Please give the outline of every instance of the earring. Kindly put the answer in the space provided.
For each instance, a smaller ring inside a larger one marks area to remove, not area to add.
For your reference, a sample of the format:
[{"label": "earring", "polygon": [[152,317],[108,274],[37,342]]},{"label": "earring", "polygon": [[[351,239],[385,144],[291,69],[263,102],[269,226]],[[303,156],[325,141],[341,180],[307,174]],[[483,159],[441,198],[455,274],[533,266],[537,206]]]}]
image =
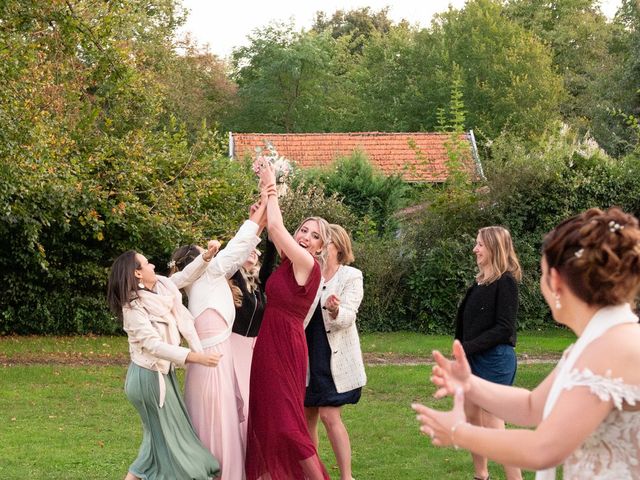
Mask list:
[{"label": "earring", "polygon": [[562,307],[560,300],[560,298],[559,294],[555,293],[554,292],[555,301],[555,305],[556,309],[561,309]]},{"label": "earring", "polygon": [[139,289],[145,289],[145,287],[142,281],[141,281],[137,283],[139,284],[138,285]]}]

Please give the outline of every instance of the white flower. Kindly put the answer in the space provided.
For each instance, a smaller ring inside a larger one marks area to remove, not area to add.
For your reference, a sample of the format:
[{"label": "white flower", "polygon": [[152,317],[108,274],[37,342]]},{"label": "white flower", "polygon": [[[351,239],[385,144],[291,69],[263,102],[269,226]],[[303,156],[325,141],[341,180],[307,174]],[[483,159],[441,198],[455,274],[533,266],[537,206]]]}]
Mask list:
[{"label": "white flower", "polygon": [[[290,174],[293,172],[293,168],[290,162],[284,156],[280,156],[271,142],[267,140],[265,142],[265,148],[259,147],[255,148],[257,158],[262,158],[269,161],[274,167],[276,184],[280,185],[285,183]],[[286,193],[286,188],[281,188],[283,194]]]}]

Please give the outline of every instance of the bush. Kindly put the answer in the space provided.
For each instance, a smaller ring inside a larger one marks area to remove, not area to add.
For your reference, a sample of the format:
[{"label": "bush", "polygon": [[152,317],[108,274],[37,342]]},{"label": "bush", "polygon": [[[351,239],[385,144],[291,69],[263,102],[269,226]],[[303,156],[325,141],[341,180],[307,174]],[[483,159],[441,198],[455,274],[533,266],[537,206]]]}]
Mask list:
[{"label": "bush", "polygon": [[407,280],[407,286],[410,293],[409,311],[414,315],[414,329],[425,333],[442,334],[448,334],[453,333],[457,308],[465,291],[471,284],[475,275],[475,262],[471,251],[476,237],[465,234],[458,238],[437,240],[427,249],[418,251]]},{"label": "bush", "polygon": [[471,252],[477,229],[490,225],[501,225],[510,230],[523,270],[523,280],[520,287],[519,329],[541,329],[553,323],[549,310],[539,291],[540,248],[544,235],[562,220],[591,207],[607,208],[615,205],[637,216],[640,211],[640,159],[632,154],[620,160],[611,159],[588,139],[575,139],[569,131],[549,136],[537,147],[525,147],[515,138],[505,135],[495,141],[491,148],[492,157],[483,162],[487,182],[471,184],[458,183],[430,189],[423,209],[406,221],[403,227],[407,243],[406,249],[416,255],[404,285],[409,293],[406,312],[415,329],[427,332],[452,333],[452,323],[459,301],[475,275],[474,259]]},{"label": "bush", "polygon": [[317,185],[324,189],[327,195],[337,195],[350,210],[359,218],[368,217],[372,222],[379,236],[393,234],[396,230],[398,225],[394,214],[402,206],[409,187],[400,177],[396,175],[387,177],[376,171],[368,160],[365,153],[355,150],[352,155],[340,158],[328,168],[302,173],[307,182]]},{"label": "bush", "polygon": [[358,326],[361,332],[383,331],[414,330],[414,323],[407,314],[405,303],[406,299],[403,293],[403,286],[407,268],[407,261],[402,250],[400,242],[395,239],[379,239],[376,233],[371,231],[361,231],[359,240],[354,243],[355,267],[360,269],[363,273],[364,285],[364,297],[358,313]]},{"label": "bush", "polygon": [[297,182],[289,191],[286,195],[279,200],[280,205],[285,225],[288,231],[293,233],[304,219],[311,216],[319,216],[331,223],[335,223],[341,225],[348,231],[352,232],[357,229],[358,223],[356,218],[350,210],[342,204],[336,193],[328,196],[320,186],[301,182]]}]

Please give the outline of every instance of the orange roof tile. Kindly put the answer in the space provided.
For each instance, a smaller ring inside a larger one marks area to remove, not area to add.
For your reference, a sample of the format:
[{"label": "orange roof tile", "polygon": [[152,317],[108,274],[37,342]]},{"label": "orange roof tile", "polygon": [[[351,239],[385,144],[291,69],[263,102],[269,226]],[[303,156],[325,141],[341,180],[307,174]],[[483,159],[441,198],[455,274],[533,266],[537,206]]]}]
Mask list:
[{"label": "orange roof tile", "polygon": [[[417,132],[410,133],[358,132],[356,133],[315,133],[293,134],[249,133],[231,133],[231,156],[236,159],[255,156],[256,147],[265,147],[266,141],[270,142],[279,154],[292,161],[300,168],[308,168],[326,166],[334,162],[338,157],[350,155],[353,151],[359,149],[365,152],[373,166],[386,175],[399,174],[407,181],[416,182],[443,182],[447,176],[447,144],[450,134]],[[472,142],[469,134],[462,134],[460,139],[468,145],[468,164],[473,166]],[[481,175],[479,169],[475,167],[476,174]]]}]

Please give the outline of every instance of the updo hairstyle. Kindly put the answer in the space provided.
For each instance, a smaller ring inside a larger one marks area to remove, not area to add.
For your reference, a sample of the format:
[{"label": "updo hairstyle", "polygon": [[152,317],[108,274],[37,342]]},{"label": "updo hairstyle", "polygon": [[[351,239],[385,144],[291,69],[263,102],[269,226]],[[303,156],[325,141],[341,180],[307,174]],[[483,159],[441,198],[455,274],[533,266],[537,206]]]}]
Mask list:
[{"label": "updo hairstyle", "polygon": [[181,271],[197,257],[197,256],[201,254],[196,244],[192,244],[179,247],[173,252],[169,266],[169,277],[179,271]]},{"label": "updo hairstyle", "polygon": [[615,207],[605,211],[593,208],[562,222],[544,237],[542,253],[547,262],[548,268],[555,268],[576,296],[590,305],[605,306],[633,302],[640,286],[640,232],[637,218]]}]

